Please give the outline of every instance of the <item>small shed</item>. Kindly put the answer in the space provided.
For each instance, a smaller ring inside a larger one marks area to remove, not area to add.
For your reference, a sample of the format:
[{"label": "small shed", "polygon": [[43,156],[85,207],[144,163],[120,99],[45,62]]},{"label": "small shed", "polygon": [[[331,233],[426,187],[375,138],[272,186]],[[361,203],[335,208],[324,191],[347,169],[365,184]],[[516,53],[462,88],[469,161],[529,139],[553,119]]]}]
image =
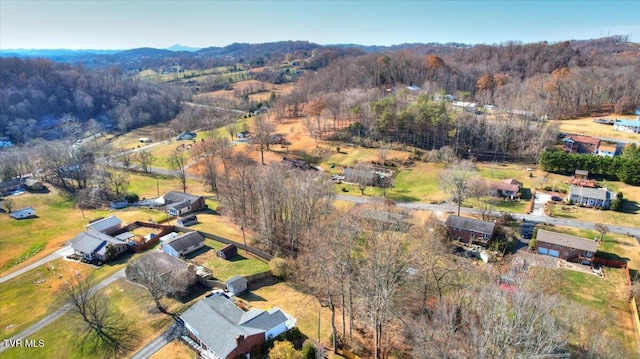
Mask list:
[{"label": "small shed", "polygon": [[236,134],[237,138],[245,138],[245,139],[250,137],[250,132],[245,130],[246,131],[239,132]]},{"label": "small shed", "polygon": [[194,225],[198,223],[197,216],[193,215],[194,216],[183,217],[178,219],[177,221],[177,225],[179,226],[186,227]]},{"label": "small shed", "polygon": [[233,244],[229,244],[217,251],[217,257],[227,260],[231,259],[232,258],[237,255],[237,247]]},{"label": "small shed", "polygon": [[15,219],[22,219],[31,218],[36,216],[35,209],[32,207],[28,207],[14,211],[10,213],[10,216]]},{"label": "small shed", "polygon": [[248,290],[247,289],[248,283],[247,279],[241,276],[234,276],[225,282],[228,291],[230,294],[236,296],[243,293]]}]

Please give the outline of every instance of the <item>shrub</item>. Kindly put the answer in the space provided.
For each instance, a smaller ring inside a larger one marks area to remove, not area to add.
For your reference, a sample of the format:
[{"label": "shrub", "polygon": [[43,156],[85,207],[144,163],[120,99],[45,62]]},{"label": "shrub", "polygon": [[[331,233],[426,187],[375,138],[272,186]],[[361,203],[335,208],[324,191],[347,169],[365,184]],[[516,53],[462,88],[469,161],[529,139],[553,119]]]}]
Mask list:
[{"label": "shrub", "polygon": [[313,344],[309,342],[307,342],[303,345],[302,352],[302,359],[316,359],[317,351],[317,350]]},{"label": "shrub", "polygon": [[135,193],[127,193],[125,196],[125,200],[129,203],[134,203],[139,201],[139,196]]},{"label": "shrub", "polygon": [[287,268],[288,266],[286,260],[282,258],[276,257],[275,257],[270,261],[269,265],[273,276],[281,278],[285,278],[287,274]]}]

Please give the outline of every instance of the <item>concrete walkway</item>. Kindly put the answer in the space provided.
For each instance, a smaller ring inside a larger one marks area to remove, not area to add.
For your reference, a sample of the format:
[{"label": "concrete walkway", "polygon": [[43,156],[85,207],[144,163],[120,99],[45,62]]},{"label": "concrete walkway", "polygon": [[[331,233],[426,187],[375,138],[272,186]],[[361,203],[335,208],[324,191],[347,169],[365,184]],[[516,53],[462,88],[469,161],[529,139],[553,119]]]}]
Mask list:
[{"label": "concrete walkway", "polygon": [[[61,317],[70,309],[70,305],[68,304],[48,315],[36,323],[10,338],[8,340],[13,340],[24,339],[32,335],[44,327],[50,324]],[[106,278],[91,289],[91,293],[94,293],[102,289],[116,280],[121,278],[125,278],[125,270],[123,269]],[[7,349],[4,344],[0,346],[0,353]]]},{"label": "concrete walkway", "polygon": [[174,322],[167,330],[154,340],[142,348],[140,350],[130,357],[130,359],[145,359],[151,357],[155,353],[161,349],[170,342],[175,339],[183,335],[184,327],[177,322]]}]

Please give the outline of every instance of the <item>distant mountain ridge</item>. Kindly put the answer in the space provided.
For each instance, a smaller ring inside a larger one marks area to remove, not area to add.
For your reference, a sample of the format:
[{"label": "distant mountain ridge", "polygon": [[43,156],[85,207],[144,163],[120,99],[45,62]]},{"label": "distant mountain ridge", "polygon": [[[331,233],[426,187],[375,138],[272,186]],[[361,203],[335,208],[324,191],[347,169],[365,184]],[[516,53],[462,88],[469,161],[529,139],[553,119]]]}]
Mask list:
[{"label": "distant mountain ridge", "polygon": [[197,47],[193,47],[177,44],[173,45],[173,46],[166,48],[166,50],[178,52],[180,51],[189,52],[195,52],[201,49],[201,48]]}]

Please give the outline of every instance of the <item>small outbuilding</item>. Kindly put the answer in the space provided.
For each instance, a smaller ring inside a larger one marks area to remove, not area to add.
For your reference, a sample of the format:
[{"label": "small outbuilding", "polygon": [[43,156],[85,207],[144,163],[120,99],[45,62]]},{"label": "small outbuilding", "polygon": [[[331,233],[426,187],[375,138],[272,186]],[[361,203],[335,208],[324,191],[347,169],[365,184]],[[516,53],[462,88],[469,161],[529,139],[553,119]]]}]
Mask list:
[{"label": "small outbuilding", "polygon": [[174,239],[162,245],[163,252],[174,257],[184,256],[185,255],[195,251],[204,246],[204,237],[200,233],[196,232],[189,232],[181,234]]},{"label": "small outbuilding", "polygon": [[25,185],[28,190],[33,191],[41,191],[45,188],[42,182],[34,179],[32,178],[27,178],[25,181]]},{"label": "small outbuilding", "polygon": [[233,244],[229,244],[217,251],[217,257],[227,260],[231,259],[232,258],[237,255],[237,247]]},{"label": "small outbuilding", "polygon": [[197,216],[193,215],[191,216],[183,217],[178,219],[177,222],[177,224],[178,226],[187,227],[194,225],[198,223]]},{"label": "small outbuilding", "polygon": [[229,293],[235,296],[236,296],[243,293],[247,291],[248,283],[247,279],[241,276],[235,276],[226,281],[226,286]]},{"label": "small outbuilding", "polygon": [[10,216],[15,219],[21,219],[32,218],[36,216],[35,208],[31,207],[28,207],[14,211],[10,213]]}]

